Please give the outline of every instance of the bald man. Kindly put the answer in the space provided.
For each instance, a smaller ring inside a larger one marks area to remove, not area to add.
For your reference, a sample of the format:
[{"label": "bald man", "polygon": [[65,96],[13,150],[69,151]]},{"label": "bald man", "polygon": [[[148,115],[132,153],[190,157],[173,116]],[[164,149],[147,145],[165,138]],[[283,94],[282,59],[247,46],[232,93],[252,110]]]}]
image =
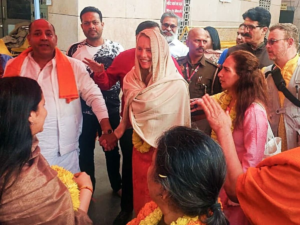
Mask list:
[{"label": "bald man", "polygon": [[29,33],[27,37],[31,48],[25,51],[17,57],[9,61],[5,70],[4,77],[17,75],[31,78],[37,81],[42,89],[45,100],[45,107],[48,112],[44,125],[44,130],[37,135],[41,152],[50,165],[57,165],[69,170],[73,173],[79,172],[79,144],[78,142],[82,127],[82,114],[80,100],[80,96],[86,101],[87,105],[91,106],[102,128],[103,132],[112,133],[105,102],[100,90],[91,78],[86,70],[85,66],[81,61],[65,56],[57,47],[57,38],[53,25],[44,19],[40,19],[31,23],[29,27]]},{"label": "bald man", "polygon": [[[204,53],[207,46],[207,38],[208,40],[207,32],[202,28],[194,28],[189,31],[186,43],[189,49],[189,51],[187,55],[183,57],[180,57],[177,61],[181,68],[183,76],[189,84],[190,98],[201,98],[205,94],[213,95],[222,91],[220,83],[217,75],[218,71],[217,63],[216,64],[210,60],[205,58]],[[192,114],[192,126],[197,128],[201,130],[210,135],[211,130],[206,120],[202,119],[203,111],[197,114]]]}]

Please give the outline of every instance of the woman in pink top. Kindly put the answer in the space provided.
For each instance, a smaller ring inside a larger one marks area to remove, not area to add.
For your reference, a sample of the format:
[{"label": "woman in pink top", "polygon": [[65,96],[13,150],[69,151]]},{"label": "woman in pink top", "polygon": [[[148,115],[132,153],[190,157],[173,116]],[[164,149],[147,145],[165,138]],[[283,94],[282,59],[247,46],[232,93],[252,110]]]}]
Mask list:
[{"label": "woman in pink top", "polygon": [[[246,51],[239,50],[231,54],[225,61],[222,70],[218,73],[223,92],[213,96],[221,106],[230,116],[232,120],[232,131],[236,150],[244,172],[250,167],[254,167],[263,159],[265,145],[267,138],[268,121],[265,109],[267,102],[267,86],[263,74],[259,68],[259,61],[254,55]],[[239,205],[229,202],[224,191],[220,196],[224,206],[224,211],[231,225],[239,224],[237,225],[249,224]],[[192,112],[201,109],[196,99],[192,99],[191,107],[193,108]],[[217,139],[216,133],[212,132],[212,138]]]}]

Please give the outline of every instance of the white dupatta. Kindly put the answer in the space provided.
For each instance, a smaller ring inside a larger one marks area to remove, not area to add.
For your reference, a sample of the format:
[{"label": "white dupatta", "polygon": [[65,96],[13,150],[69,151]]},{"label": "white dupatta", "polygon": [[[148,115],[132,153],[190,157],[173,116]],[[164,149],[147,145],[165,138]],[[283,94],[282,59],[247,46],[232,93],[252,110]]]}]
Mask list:
[{"label": "white dupatta", "polygon": [[186,126],[190,127],[190,114],[189,93],[188,84],[177,71],[169,52],[169,47],[164,37],[159,33],[151,29],[146,29],[140,33],[137,39],[137,41],[142,34],[150,38],[152,57],[152,76],[147,86],[142,80],[140,67],[136,56],[135,59],[135,66],[125,77],[123,81],[123,90],[125,97],[125,106],[122,120],[119,127],[114,132],[119,139],[128,125],[128,119],[130,119],[133,128],[138,135],[145,141],[153,147],[157,147],[157,139],[161,136],[163,132],[174,126]]}]

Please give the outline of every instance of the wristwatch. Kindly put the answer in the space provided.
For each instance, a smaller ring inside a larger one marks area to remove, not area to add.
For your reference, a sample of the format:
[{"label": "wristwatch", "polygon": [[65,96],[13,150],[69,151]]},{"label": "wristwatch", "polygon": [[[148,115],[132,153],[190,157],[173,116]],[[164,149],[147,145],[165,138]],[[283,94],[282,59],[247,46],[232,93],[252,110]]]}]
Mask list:
[{"label": "wristwatch", "polygon": [[111,129],[107,130],[106,132],[102,131],[102,134],[109,134],[113,133],[113,130]]}]

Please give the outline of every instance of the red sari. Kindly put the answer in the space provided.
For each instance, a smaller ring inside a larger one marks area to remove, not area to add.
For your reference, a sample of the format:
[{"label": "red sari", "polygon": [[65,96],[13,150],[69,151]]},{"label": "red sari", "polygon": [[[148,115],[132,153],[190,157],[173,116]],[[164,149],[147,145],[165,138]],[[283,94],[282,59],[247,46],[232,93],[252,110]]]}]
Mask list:
[{"label": "red sari", "polygon": [[134,208],[136,215],[137,215],[142,208],[146,203],[151,201],[151,199],[149,193],[147,182],[147,172],[152,162],[152,157],[155,148],[151,147],[148,152],[144,153],[139,152],[135,147],[133,147],[132,160],[132,168],[133,190],[133,196]]}]

